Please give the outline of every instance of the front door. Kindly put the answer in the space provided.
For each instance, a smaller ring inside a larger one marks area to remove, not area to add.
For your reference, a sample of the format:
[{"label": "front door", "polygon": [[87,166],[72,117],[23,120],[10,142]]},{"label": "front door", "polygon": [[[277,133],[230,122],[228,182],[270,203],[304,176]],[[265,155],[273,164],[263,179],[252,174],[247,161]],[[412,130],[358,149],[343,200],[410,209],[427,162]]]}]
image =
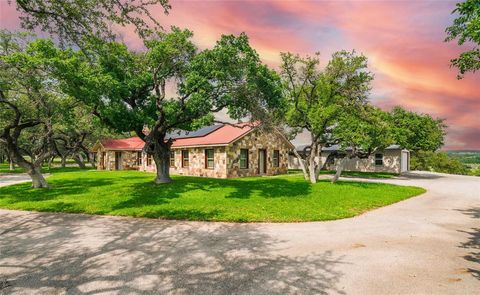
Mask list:
[{"label": "front door", "polygon": [[258,166],[259,174],[266,174],[266,150],[264,149],[260,149],[259,152],[258,162]]},{"label": "front door", "polygon": [[115,170],[120,170],[120,169],[121,153],[119,152],[115,152]]},{"label": "front door", "polygon": [[100,158],[101,156],[99,163],[100,161],[100,169],[102,170],[106,169],[106,153],[104,152],[102,152]]}]

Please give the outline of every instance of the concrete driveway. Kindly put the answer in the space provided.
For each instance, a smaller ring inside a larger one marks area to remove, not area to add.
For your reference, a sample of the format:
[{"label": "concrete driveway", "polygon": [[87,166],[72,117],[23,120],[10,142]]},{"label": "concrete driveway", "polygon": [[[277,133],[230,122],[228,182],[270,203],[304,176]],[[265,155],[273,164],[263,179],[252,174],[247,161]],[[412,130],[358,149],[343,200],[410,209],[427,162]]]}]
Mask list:
[{"label": "concrete driveway", "polygon": [[416,173],[402,179],[385,181],[390,183],[421,186],[429,189],[426,194],[366,213],[358,217],[336,221],[286,224],[237,224],[169,221],[65,214],[36,213],[0,210],[0,286],[5,294],[135,294],[143,293],[160,294],[337,294],[479,294],[480,286],[480,178],[423,173]]},{"label": "concrete driveway", "polygon": [[24,173],[0,173],[0,187],[20,183],[31,181],[31,179],[28,174]]}]

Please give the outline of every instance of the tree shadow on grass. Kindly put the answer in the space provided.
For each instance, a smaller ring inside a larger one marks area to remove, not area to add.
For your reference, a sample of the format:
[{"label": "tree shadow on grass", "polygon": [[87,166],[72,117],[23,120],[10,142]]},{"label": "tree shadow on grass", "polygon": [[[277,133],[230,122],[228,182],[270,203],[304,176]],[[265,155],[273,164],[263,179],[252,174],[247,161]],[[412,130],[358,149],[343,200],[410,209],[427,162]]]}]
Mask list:
[{"label": "tree shadow on grass", "polygon": [[226,180],[224,184],[226,187],[230,187],[234,190],[225,197],[228,198],[247,199],[255,195],[265,198],[277,198],[281,197],[286,198],[292,198],[305,197],[309,195],[311,191],[311,184],[305,181],[290,181],[284,178],[268,177],[262,177],[252,180],[250,179],[246,180],[242,179],[236,180]]},{"label": "tree shadow on grass", "polygon": [[[137,208],[146,206],[168,204],[170,200],[180,198],[187,193],[193,194],[197,191],[202,194],[208,193],[224,195],[225,198],[249,199],[254,196],[258,196],[264,198],[272,198],[287,197],[292,198],[309,196],[311,187],[307,182],[294,182],[283,179],[272,177],[253,178],[243,179],[220,179],[176,176],[172,183],[163,185],[155,185],[151,180],[136,183],[132,185],[128,200],[116,204],[112,206],[112,210],[119,210],[129,208]],[[171,210],[160,210],[148,214],[148,216],[155,217],[160,216],[171,219],[199,219]],[[206,213],[201,213],[212,217],[219,213],[219,210]],[[194,215],[199,216],[200,212],[198,210]],[[217,196],[213,195],[210,197],[214,198]]]},{"label": "tree shadow on grass", "polygon": [[[185,193],[197,190],[207,192],[212,189],[220,187],[220,184],[218,179],[188,177],[176,177],[172,183],[157,185],[150,179],[145,179],[143,176],[143,181],[136,182],[130,186],[129,196],[128,200],[120,202],[112,206],[112,210],[118,210],[127,208],[142,207],[152,205],[159,205],[168,203],[172,199],[181,198]],[[152,212],[149,217],[157,217],[160,215],[154,216]],[[182,215],[175,212],[175,216]]]},{"label": "tree shadow on grass", "polygon": [[[380,183],[370,182],[354,181],[350,181],[346,180],[348,181],[338,181],[334,184],[331,185],[353,187],[365,189],[373,189],[377,190],[380,187],[389,187],[393,185],[391,184]],[[318,182],[326,183],[330,183],[330,180],[319,180]]]},{"label": "tree shadow on grass", "polygon": [[110,185],[116,182],[112,179],[79,178],[75,179],[69,179],[53,180],[49,182],[50,188],[46,189],[32,189],[30,183],[24,183],[0,188],[0,199],[4,198],[8,198],[10,203],[43,201],[52,200],[60,196],[70,195],[72,196],[85,193],[90,188]]},{"label": "tree shadow on grass", "polygon": [[39,214],[31,220],[23,214],[0,225],[0,231],[6,227],[12,228],[0,235],[0,245],[2,252],[0,259],[0,272],[4,274],[7,282],[6,292],[28,293],[34,290],[42,290],[47,293],[94,294],[105,292],[125,294],[162,294],[166,293],[183,294],[199,293],[206,294],[344,294],[337,285],[342,275],[337,269],[343,258],[330,251],[293,256],[282,254],[283,241],[266,234],[254,225],[244,224],[194,223],[115,218],[91,217],[81,215]]},{"label": "tree shadow on grass", "polygon": [[204,220],[211,220],[220,215],[221,211],[216,209],[207,211],[203,210],[187,209],[169,209],[157,209],[143,213],[141,217],[154,218],[158,218],[160,215],[163,219],[178,220],[189,220],[193,221]]},{"label": "tree shadow on grass", "polygon": [[[478,268],[474,269],[469,267],[468,270],[476,279],[480,280],[480,228],[471,228],[470,231],[460,231],[467,234],[468,234],[468,240],[460,244],[459,247],[469,250],[469,254],[464,256],[463,258],[468,261],[472,262],[476,264]],[[459,210],[459,211],[476,219],[480,219],[480,207],[477,207],[464,210]]]}]

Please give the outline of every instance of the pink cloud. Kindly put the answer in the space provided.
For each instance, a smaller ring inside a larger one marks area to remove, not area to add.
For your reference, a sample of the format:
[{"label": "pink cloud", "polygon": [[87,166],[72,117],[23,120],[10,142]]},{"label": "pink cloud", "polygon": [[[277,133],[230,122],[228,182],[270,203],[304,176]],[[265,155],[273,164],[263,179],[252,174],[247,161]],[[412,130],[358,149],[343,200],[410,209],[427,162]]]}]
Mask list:
[{"label": "pink cloud", "polygon": [[[374,103],[386,108],[398,104],[412,110],[430,113],[435,116],[445,118],[450,126],[446,148],[480,148],[479,96],[480,74],[469,74],[462,80],[456,80],[457,70],[449,67],[449,60],[463,50],[453,43],[443,43],[445,29],[452,21],[451,13],[457,1],[172,1],[172,11],[167,17],[159,10],[153,13],[165,27],[174,25],[191,29],[195,34],[194,40],[201,48],[210,47],[223,34],[237,34],[245,31],[250,38],[251,42],[265,62],[273,66],[279,66],[279,52],[286,51],[308,54],[320,51],[325,62],[333,51],[355,49],[369,57],[370,68],[376,76],[372,97]],[[1,28],[18,29],[17,13],[3,1],[0,5]],[[141,44],[129,28],[118,28],[124,41],[134,48],[141,48]]]}]

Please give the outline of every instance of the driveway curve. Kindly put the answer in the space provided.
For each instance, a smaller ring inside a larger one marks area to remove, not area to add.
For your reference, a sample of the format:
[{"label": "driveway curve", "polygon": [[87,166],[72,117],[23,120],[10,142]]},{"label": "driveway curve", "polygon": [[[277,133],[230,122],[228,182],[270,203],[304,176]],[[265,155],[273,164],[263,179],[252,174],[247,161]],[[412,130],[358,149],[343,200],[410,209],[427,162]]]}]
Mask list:
[{"label": "driveway curve", "polygon": [[0,173],[0,187],[31,181],[31,179],[28,174],[24,173]]},{"label": "driveway curve", "polygon": [[241,224],[171,221],[64,214],[40,213],[0,210],[0,293],[11,294],[273,294],[477,294],[480,289],[480,178],[428,173],[424,172],[382,181],[395,184],[420,186],[428,189],[427,193],[356,217],[337,221],[283,224]]}]

